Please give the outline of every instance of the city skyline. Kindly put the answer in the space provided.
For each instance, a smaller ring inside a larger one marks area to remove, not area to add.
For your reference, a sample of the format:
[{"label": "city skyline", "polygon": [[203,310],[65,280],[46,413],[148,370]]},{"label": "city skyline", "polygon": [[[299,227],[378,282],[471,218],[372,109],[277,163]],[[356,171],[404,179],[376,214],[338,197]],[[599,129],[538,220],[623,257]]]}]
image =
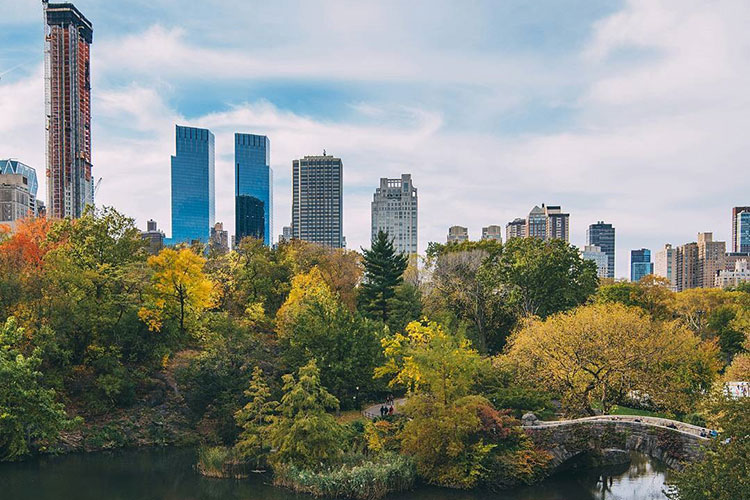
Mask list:
[{"label": "city skyline", "polygon": [[[158,0],[123,17],[123,7],[82,0],[74,4],[98,30],[91,63],[94,177],[104,177],[95,202],[113,206],[135,218],[141,228],[152,217],[171,235],[169,203],[158,206],[152,200],[169,198],[169,161],[174,123],[209,128],[217,135],[216,219],[234,234],[232,134],[239,129],[267,135],[275,142],[271,168],[276,169],[274,235],[280,234],[291,205],[290,160],[326,147],[346,160],[344,233],[352,249],[369,245],[369,200],[380,176],[409,171],[419,180],[421,212],[419,250],[424,253],[428,241],[444,241],[446,226],[465,225],[474,236],[486,225],[512,221],[540,199],[558,204],[571,214],[570,242],[583,248],[587,225],[603,219],[618,227],[617,277],[628,276],[628,249],[686,243],[698,232],[713,232],[717,240],[731,242],[728,207],[747,205],[742,183],[707,184],[698,180],[718,160],[726,178],[741,178],[744,166],[744,86],[729,85],[725,70],[747,68],[747,56],[727,49],[748,39],[736,21],[749,11],[740,1],[721,11],[697,3],[692,9],[618,1],[604,8],[570,1],[535,9],[479,3],[467,10],[444,4],[427,13],[417,7],[403,7],[404,24],[390,23],[391,39],[415,43],[371,44],[386,23],[364,23],[369,19],[382,20],[397,4],[354,9],[324,2],[320,8],[304,7],[309,19],[335,17],[327,34],[302,25],[291,27],[283,5],[264,5],[260,16],[246,16],[265,42],[261,51],[231,28],[234,16],[218,2],[200,3],[189,16]],[[17,159],[43,173],[44,166],[43,79],[39,3],[2,1],[0,8],[5,14],[0,52],[0,157]],[[437,62],[439,33],[455,23],[493,43],[479,46],[474,36],[462,35],[454,42],[461,66],[447,76]],[[327,61],[310,56],[315,48],[343,38],[351,42]],[[512,65],[535,69],[518,73],[545,77],[513,76],[492,69]],[[197,19],[216,27],[214,40],[192,29]],[[692,37],[708,23],[723,39]],[[457,166],[470,173],[461,184],[452,181]],[[544,37],[526,35],[529,23],[548,34]],[[637,36],[622,28],[630,22],[644,26]],[[232,13],[242,15],[258,6],[233,6]],[[198,63],[211,78],[195,76]],[[694,67],[701,67],[701,79],[691,78]],[[40,174],[40,193],[46,192],[46,179]],[[408,69],[416,64],[425,69],[416,75]],[[690,120],[676,109],[691,109]],[[332,60],[352,63],[336,67]]]}]

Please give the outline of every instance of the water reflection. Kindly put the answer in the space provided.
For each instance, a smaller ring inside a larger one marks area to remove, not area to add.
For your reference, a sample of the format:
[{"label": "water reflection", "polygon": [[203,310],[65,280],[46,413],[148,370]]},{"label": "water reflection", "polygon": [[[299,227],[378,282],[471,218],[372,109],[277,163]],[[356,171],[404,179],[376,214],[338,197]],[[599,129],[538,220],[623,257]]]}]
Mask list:
[{"label": "water reflection", "polygon": [[[256,476],[246,480],[220,480],[203,478],[193,472],[194,450],[157,450],[104,453],[47,458],[14,464],[0,464],[0,498],[19,500],[98,500],[102,499],[123,500],[285,500],[312,498],[302,495],[298,495],[267,485],[265,476]],[[392,496],[390,500],[665,500],[663,490],[666,472],[663,466],[639,454],[633,454],[633,462],[628,466],[562,473],[538,485],[495,494],[484,492],[466,492],[427,487],[422,487],[412,492]]]}]

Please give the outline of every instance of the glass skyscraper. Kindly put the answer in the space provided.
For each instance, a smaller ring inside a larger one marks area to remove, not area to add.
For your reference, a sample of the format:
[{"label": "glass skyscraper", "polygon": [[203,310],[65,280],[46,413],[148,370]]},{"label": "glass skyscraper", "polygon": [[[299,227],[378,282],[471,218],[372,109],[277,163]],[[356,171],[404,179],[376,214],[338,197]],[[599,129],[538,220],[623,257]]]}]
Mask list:
[{"label": "glass skyscraper", "polygon": [[265,245],[270,246],[272,242],[273,218],[273,172],[270,166],[270,142],[267,136],[235,133],[235,242],[239,243],[243,237],[251,236],[263,240]]},{"label": "glass skyscraper", "polygon": [[610,224],[599,221],[595,224],[591,224],[587,230],[586,235],[587,241],[587,245],[596,246],[600,248],[602,252],[606,254],[608,259],[607,266],[607,273],[606,277],[611,278],[615,278],[615,228]]},{"label": "glass skyscraper", "polygon": [[172,237],[169,244],[190,243],[196,239],[208,244],[210,233],[210,228],[214,225],[215,219],[214,159],[215,139],[210,130],[176,125],[176,154],[171,157]]},{"label": "glass skyscraper", "polygon": [[734,235],[733,247],[735,252],[746,253],[750,252],[750,209],[737,212],[735,219],[735,225],[733,233]]},{"label": "glass skyscraper", "polygon": [[631,282],[637,282],[646,275],[653,274],[653,264],[651,261],[651,255],[649,249],[642,248],[637,250],[631,250]]}]

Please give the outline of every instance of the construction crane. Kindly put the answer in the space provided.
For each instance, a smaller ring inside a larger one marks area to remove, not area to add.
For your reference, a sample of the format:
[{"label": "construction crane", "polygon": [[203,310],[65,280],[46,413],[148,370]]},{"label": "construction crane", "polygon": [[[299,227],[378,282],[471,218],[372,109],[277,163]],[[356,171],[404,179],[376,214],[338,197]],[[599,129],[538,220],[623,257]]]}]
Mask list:
[{"label": "construction crane", "polygon": [[95,197],[101,184],[103,178],[101,176],[96,183],[94,189],[94,195]]}]

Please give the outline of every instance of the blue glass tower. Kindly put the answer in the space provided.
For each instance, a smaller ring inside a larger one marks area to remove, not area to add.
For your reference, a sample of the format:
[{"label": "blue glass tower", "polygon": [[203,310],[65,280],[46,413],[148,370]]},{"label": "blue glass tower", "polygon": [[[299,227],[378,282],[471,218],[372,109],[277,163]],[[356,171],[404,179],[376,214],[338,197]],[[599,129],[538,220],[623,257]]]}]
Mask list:
[{"label": "blue glass tower", "polygon": [[643,248],[638,250],[631,250],[631,282],[637,282],[646,275],[653,274],[653,264],[651,261],[650,249]]},{"label": "blue glass tower", "polygon": [[169,244],[188,243],[197,240],[207,244],[210,234],[210,227],[214,225],[215,219],[214,160],[214,136],[210,130],[176,125],[176,154],[171,157],[172,235]]},{"label": "blue glass tower", "polygon": [[269,247],[272,243],[271,233],[273,229],[273,172],[270,166],[270,142],[267,136],[235,133],[235,203],[236,209],[235,240],[238,244],[242,238],[250,236],[262,239]]}]

